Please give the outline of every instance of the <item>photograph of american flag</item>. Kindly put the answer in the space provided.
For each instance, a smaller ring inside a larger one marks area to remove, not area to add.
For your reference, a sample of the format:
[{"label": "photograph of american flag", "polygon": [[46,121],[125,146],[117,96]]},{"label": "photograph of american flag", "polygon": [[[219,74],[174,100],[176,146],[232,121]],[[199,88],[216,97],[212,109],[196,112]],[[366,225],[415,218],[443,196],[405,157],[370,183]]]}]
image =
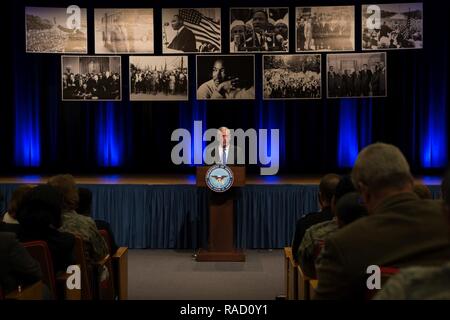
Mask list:
[{"label": "photograph of american flag", "polygon": [[199,11],[211,11],[217,13],[214,15],[220,17],[220,8],[216,8],[212,9],[179,9],[179,15],[184,21],[184,25],[192,31],[196,37],[197,47],[201,46],[203,44],[209,44],[215,47],[219,52],[221,47],[221,33],[220,18],[214,21],[211,17]]}]

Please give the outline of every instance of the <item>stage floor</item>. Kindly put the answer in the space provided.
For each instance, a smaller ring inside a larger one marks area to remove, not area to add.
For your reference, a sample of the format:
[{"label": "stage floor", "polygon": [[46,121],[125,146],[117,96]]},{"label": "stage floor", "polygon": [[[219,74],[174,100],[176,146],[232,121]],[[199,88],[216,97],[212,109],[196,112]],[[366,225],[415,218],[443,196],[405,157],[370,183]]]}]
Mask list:
[{"label": "stage floor", "polygon": [[[195,185],[196,181],[195,175],[94,175],[86,176],[80,175],[75,177],[78,184],[112,184],[135,185]],[[263,176],[255,175],[253,176],[248,176],[246,180],[246,184],[253,185],[318,185],[320,181],[321,176],[301,176],[297,175]],[[49,176],[45,175],[25,175],[23,176],[0,177],[0,184],[21,184],[25,183],[34,184],[47,183]],[[426,185],[440,185],[442,179],[437,176],[419,176],[414,179]]]}]

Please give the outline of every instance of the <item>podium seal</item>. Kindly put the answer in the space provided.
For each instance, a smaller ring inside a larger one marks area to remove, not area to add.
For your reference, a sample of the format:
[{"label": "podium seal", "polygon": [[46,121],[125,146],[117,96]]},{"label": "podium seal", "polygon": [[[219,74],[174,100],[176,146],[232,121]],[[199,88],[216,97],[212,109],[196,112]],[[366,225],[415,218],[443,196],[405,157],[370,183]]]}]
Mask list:
[{"label": "podium seal", "polygon": [[233,173],[229,167],[221,164],[217,164],[209,168],[205,176],[206,184],[212,191],[217,192],[224,192],[231,188],[233,184]]}]

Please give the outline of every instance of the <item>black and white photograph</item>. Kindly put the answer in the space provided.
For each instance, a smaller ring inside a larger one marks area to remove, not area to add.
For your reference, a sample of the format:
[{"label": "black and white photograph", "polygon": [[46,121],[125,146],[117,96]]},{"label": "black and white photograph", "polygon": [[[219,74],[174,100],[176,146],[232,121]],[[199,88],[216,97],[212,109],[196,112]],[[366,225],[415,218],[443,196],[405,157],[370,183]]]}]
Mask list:
[{"label": "black and white photograph", "polygon": [[386,52],[375,52],[373,53],[334,54],[327,54],[327,98],[362,97],[383,97],[387,96],[387,87]]},{"label": "black and white photograph", "polygon": [[130,56],[130,101],[187,101],[189,84],[188,79],[188,56]]},{"label": "black and white photograph", "polygon": [[263,55],[263,97],[265,100],[278,99],[317,99],[321,98],[321,54],[306,54],[302,55]]},{"label": "black and white photograph", "polygon": [[121,100],[121,56],[62,56],[61,61],[62,77],[61,75],[62,97],[62,101],[71,100],[83,100],[100,101]]},{"label": "black and white photograph", "polygon": [[355,6],[325,6],[321,7],[296,7],[296,52],[310,51],[314,52],[329,51],[355,51]]},{"label": "black and white photograph", "polygon": [[216,100],[231,99],[251,100],[255,99],[255,59],[254,55],[198,55],[196,64],[197,68],[197,100]]},{"label": "black and white photograph", "polygon": [[95,33],[95,54],[126,53],[154,53],[154,32],[153,9],[146,8],[132,9],[111,8],[109,9],[94,9]]},{"label": "black and white photograph", "polygon": [[163,53],[221,53],[221,8],[171,8],[169,9],[162,9],[162,33]]},{"label": "black and white photograph", "polygon": [[86,9],[73,6],[63,8],[41,7],[25,7],[25,14],[26,46],[26,52],[31,53],[76,53],[78,54],[87,53],[87,16]]},{"label": "black and white photograph", "polygon": [[230,53],[243,52],[289,52],[289,8],[230,8]]},{"label": "black and white photograph", "polygon": [[400,3],[396,4],[386,4],[362,5],[362,50],[377,50],[381,49],[385,50],[406,49],[423,49],[423,3]]}]

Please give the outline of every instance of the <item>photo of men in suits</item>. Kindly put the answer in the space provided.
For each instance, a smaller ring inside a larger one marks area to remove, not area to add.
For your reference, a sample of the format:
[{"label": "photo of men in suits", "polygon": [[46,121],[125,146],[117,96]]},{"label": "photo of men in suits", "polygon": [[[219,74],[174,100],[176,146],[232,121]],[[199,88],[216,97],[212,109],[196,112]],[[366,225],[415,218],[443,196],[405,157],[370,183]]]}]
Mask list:
[{"label": "photo of men in suits", "polygon": [[321,7],[296,7],[296,52],[309,51],[355,51],[355,38],[354,34],[355,28],[355,21],[354,6],[325,6]]},{"label": "photo of men in suits", "polygon": [[385,97],[387,92],[386,83],[386,52],[378,52],[376,53],[342,54],[333,54],[327,55],[327,86],[328,98],[353,97]]},{"label": "photo of men in suits", "polygon": [[260,51],[283,52],[287,52],[289,47],[289,42],[288,38],[289,32],[289,8],[230,8],[230,35],[232,35],[230,50],[231,53],[238,52],[255,52]]}]

